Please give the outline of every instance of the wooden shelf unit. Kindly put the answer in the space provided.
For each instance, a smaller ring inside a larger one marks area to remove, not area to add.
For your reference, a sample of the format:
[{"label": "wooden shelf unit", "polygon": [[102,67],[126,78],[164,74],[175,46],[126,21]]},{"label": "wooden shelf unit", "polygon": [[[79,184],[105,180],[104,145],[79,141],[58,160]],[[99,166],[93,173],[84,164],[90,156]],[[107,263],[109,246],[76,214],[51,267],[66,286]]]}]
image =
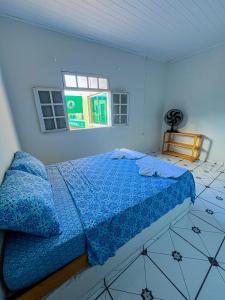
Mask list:
[{"label": "wooden shelf unit", "polygon": [[[202,134],[193,133],[185,132],[164,132],[163,144],[162,153],[165,154],[173,156],[180,157],[187,160],[193,161],[198,159],[199,158],[202,142],[203,137]],[[182,136],[183,138],[187,137],[188,138],[193,138],[193,144],[186,143],[179,141],[176,139],[178,136]],[[177,148],[177,147],[191,150],[191,154],[189,155],[185,153],[177,152],[173,147]],[[170,149],[172,145],[173,149]]]}]

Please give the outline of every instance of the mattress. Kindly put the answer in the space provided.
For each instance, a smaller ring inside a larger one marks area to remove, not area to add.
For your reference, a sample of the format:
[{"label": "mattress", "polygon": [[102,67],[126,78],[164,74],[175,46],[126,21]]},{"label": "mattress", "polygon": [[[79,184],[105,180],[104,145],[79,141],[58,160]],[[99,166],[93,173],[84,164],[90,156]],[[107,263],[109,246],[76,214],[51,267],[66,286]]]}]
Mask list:
[{"label": "mattress", "polygon": [[49,238],[43,238],[27,234],[12,232],[8,233],[6,237],[3,267],[3,274],[5,283],[10,290],[15,290],[28,287],[46,277],[50,274],[84,253],[85,253],[85,238],[80,220],[73,200],[62,177],[59,172],[56,166],[47,167],[49,182],[51,183],[55,204],[59,218],[62,231],[60,235]]},{"label": "mattress", "polygon": [[[169,211],[189,197],[194,201],[195,197],[195,185],[192,173],[186,170],[182,175],[177,178],[163,178],[156,176],[141,176],[135,160],[129,159],[112,159],[112,152],[102,154],[77,160],[60,163],[58,167],[76,204],[82,223],[87,243],[87,248],[89,264],[93,265],[104,264],[108,258],[114,256],[117,250],[136,235]],[[168,170],[175,167],[165,163]],[[157,164],[162,164],[159,160]]]},{"label": "mattress", "polygon": [[6,284],[10,290],[15,290],[25,288],[37,282],[84,253],[88,252],[89,264],[102,264],[110,257],[114,255],[118,249],[137,234],[150,225],[177,205],[182,203],[188,197],[195,198],[195,187],[192,174],[188,171],[177,179],[141,176],[135,161],[127,159],[115,160],[111,159],[112,152],[98,155],[52,165],[47,168],[49,180],[52,186],[56,207],[61,224],[62,234],[48,239],[20,233],[11,232],[6,237],[3,273]]}]

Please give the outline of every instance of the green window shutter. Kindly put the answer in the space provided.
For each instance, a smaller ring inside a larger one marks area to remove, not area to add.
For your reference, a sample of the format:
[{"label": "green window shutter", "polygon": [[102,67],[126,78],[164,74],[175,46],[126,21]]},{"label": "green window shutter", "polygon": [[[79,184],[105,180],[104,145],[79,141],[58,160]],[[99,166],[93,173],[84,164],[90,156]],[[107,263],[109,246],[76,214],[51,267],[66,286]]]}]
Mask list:
[{"label": "green window shutter", "polygon": [[102,94],[97,96],[91,97],[91,101],[92,117],[94,123],[103,124],[107,124],[107,98],[106,94]]},{"label": "green window shutter", "polygon": [[66,108],[68,113],[83,113],[83,105],[82,96],[65,96],[66,102]]},{"label": "green window shutter", "polygon": [[83,112],[83,100],[82,96],[74,96],[72,95],[68,96],[69,95],[65,96],[66,102],[66,107],[68,115],[69,126],[71,127],[80,128],[85,128],[85,122]]}]

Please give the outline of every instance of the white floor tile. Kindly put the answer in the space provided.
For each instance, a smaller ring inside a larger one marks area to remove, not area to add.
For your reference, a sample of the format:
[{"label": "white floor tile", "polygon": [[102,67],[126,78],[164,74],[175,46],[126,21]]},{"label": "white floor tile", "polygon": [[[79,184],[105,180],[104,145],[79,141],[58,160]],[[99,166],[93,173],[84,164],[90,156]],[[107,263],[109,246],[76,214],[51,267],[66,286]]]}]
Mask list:
[{"label": "white floor tile", "polygon": [[194,205],[192,206],[191,211],[191,212],[207,222],[214,226],[220,228],[224,233],[225,229],[225,211],[222,209],[216,206],[211,203],[204,200],[200,198],[197,198]]},{"label": "white floor tile", "polygon": [[177,162],[182,160],[181,158],[177,157],[169,156],[171,155],[156,154],[155,157],[157,157],[159,159],[173,164]]},{"label": "white floor tile", "polygon": [[[153,262],[157,264],[157,265],[164,273],[175,285],[179,290],[179,291],[183,293],[186,298],[189,298],[188,290],[187,290],[180,265],[178,261],[174,259],[172,255],[166,255],[154,253],[152,253],[149,255]],[[154,276],[152,275],[148,274],[150,275],[148,276]],[[165,295],[164,298],[166,298]]]},{"label": "white floor tile", "polygon": [[218,180],[214,180],[210,185],[210,187],[219,191],[225,193],[225,182]]},{"label": "white floor tile", "polygon": [[217,228],[200,219],[191,213],[190,213],[188,214],[187,214],[181,219],[172,226],[172,228],[177,228],[175,227],[182,228],[192,230],[193,227],[198,227],[201,231],[210,232],[216,232],[221,233],[221,231]]},{"label": "white floor tile", "polygon": [[201,198],[215,205],[224,209],[225,209],[225,193],[223,193],[217,190],[211,188],[207,188],[202,194],[201,192]]},{"label": "white floor tile", "polygon": [[93,294],[92,295],[87,297],[86,299],[89,300],[109,300],[111,299],[107,291],[104,290],[106,289],[100,289],[98,290]]},{"label": "white floor tile", "polygon": [[133,261],[135,261],[140,254],[140,251],[142,250],[139,250],[134,253],[134,254],[130,256],[119,265],[116,268],[112,269],[110,273],[105,277],[105,281],[107,285],[111,283],[116,278],[129,266],[131,265]]},{"label": "white floor tile", "polygon": [[205,186],[196,182],[195,181],[196,192],[196,196],[197,196],[202,193],[205,189]]},{"label": "white floor tile", "polygon": [[[186,229],[176,228],[175,227],[174,231],[184,238],[187,241],[194,247],[198,249],[203,253],[206,255],[204,257],[202,254],[195,250],[195,251],[198,255],[198,257],[206,260],[208,256],[209,257],[214,257],[216,254],[219,247],[222,242],[224,236],[222,233],[210,232],[200,231],[200,233],[195,233],[194,231]],[[192,257],[194,251],[188,253],[188,250],[186,256],[188,257]],[[196,256],[193,257],[197,257],[197,254]]]},{"label": "white floor tile", "polygon": [[126,291],[132,293],[137,294],[141,294],[142,289],[146,287],[145,263],[143,256],[140,256],[136,261],[132,263],[132,265],[119,276],[116,281],[112,283],[109,287],[118,290]]},{"label": "white floor tile", "polygon": [[220,262],[219,265],[221,266],[216,269],[219,271],[219,272],[225,283],[225,264],[224,264]]},{"label": "white floor tile", "polygon": [[225,173],[220,173],[220,174],[217,179],[218,180],[225,181]]},{"label": "white floor tile", "polygon": [[201,197],[201,195],[198,197],[197,197],[193,205],[192,204],[190,210],[193,211],[203,211],[210,210],[215,213],[215,212],[219,213],[225,213],[225,211],[221,208],[215,205],[210,202],[207,201]]},{"label": "white floor tile", "polygon": [[214,176],[209,172],[211,171],[207,171],[210,173],[204,173],[206,172],[199,168],[196,169],[192,171],[194,172],[192,172],[196,183],[197,183],[201,184],[205,186],[210,184],[214,179],[215,178],[215,174],[213,172]]},{"label": "white floor tile", "polygon": [[179,235],[179,228],[176,228],[177,234],[172,230],[170,230],[164,234],[161,238],[149,247],[148,250],[149,255],[152,253],[158,253],[167,255],[171,255],[173,251],[177,251],[181,253],[183,257],[203,260],[207,260],[207,257],[199,251],[189,244],[180,236]]},{"label": "white floor tile", "polygon": [[173,245],[169,231],[167,230],[164,234],[159,237],[159,239],[158,239],[150,245],[147,249],[149,253],[158,253],[170,255],[174,249],[174,245]]},{"label": "white floor tile", "polygon": [[181,167],[185,168],[189,170],[192,170],[196,168],[198,166],[196,166],[192,163],[188,161],[180,161],[175,164]]},{"label": "white floor tile", "polygon": [[218,163],[204,162],[200,167],[204,170],[214,171],[215,172],[220,170],[222,166],[222,165]]},{"label": "white floor tile", "polygon": [[219,263],[222,262],[224,265],[222,266],[225,270],[225,243],[224,241],[221,247],[217,256],[217,258],[216,258]]},{"label": "white floor tile", "polygon": [[140,294],[138,295],[132,293],[121,291],[116,290],[112,289],[109,289],[110,294],[112,295],[113,299],[118,300],[141,300],[141,298]]},{"label": "white floor tile", "polygon": [[194,166],[198,167],[202,165],[204,162],[200,160],[196,160],[196,161],[191,162]]},{"label": "white floor tile", "polygon": [[212,267],[211,271],[210,271],[208,276],[199,295],[198,300],[211,300],[215,299],[216,300],[224,300],[225,298],[225,284],[223,279],[216,267]]},{"label": "white floor tile", "polygon": [[[139,300],[141,295],[143,289],[147,288],[152,294],[154,298],[158,298],[162,299],[171,300],[177,299],[178,300],[184,299],[174,286],[170,282],[151,261],[145,256],[141,256],[138,260],[117,279],[109,288],[110,292],[117,296],[115,299],[137,299],[135,298],[125,298],[125,292],[134,294],[139,295]],[[183,284],[181,288],[186,288]],[[114,293],[116,289],[119,292]]]},{"label": "white floor tile", "polygon": [[189,259],[185,258],[180,262],[180,264],[184,278],[188,291],[190,298],[194,300],[197,293],[201,285],[203,279],[207,273],[210,266],[208,262],[206,261]]}]

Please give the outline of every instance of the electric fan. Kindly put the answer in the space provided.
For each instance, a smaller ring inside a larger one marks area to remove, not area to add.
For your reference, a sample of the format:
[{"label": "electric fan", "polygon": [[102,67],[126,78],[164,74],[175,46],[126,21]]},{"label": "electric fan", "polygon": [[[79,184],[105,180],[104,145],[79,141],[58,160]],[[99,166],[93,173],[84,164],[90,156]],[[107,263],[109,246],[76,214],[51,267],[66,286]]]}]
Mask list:
[{"label": "electric fan", "polygon": [[169,132],[177,132],[177,129],[179,125],[180,125],[183,120],[183,114],[181,110],[175,109],[171,109],[166,113],[164,117],[164,121],[165,121],[167,125],[171,126],[171,129],[167,131]]}]

